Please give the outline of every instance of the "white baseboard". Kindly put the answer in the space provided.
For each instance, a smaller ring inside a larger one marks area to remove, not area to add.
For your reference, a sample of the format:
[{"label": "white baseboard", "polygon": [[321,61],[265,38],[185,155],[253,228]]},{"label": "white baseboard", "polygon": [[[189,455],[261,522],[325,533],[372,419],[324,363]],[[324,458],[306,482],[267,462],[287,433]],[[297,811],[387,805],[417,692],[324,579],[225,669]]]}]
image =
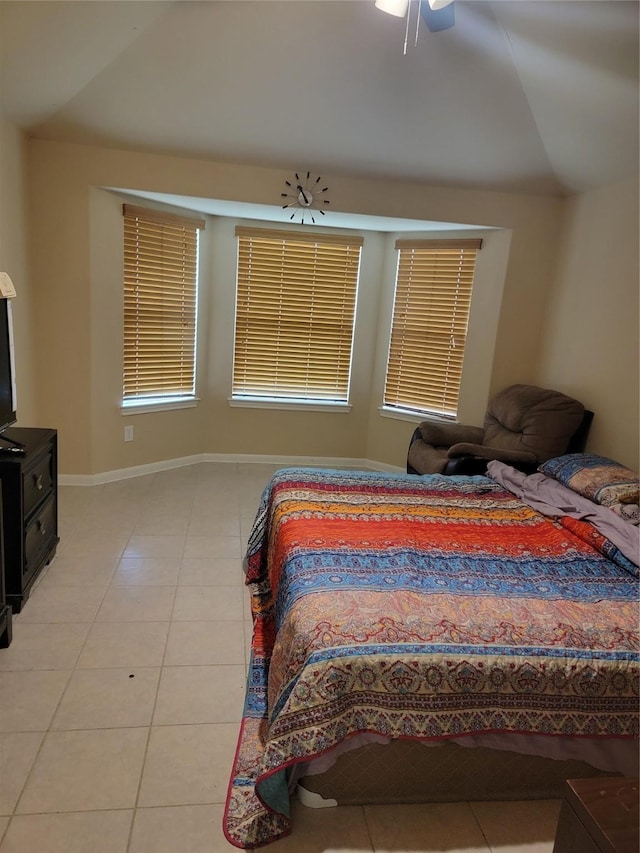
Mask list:
[{"label": "white baseboard", "polygon": [[385,463],[361,458],[280,456],[275,455],[203,453],[179,458],[87,475],[59,473],[58,485],[92,486],[151,474],[204,462],[216,462],[232,464],[264,464],[291,467],[351,468],[394,473],[402,473],[405,469]]}]

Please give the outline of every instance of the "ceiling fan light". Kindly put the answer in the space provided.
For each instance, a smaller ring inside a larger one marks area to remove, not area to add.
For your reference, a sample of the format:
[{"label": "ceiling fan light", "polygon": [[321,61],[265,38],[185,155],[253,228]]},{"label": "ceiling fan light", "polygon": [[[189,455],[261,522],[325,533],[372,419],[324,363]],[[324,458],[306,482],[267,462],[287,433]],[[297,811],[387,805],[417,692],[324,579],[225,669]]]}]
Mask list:
[{"label": "ceiling fan light", "polygon": [[406,15],[409,4],[409,0],[376,0],[375,7],[386,13],[402,18]]},{"label": "ceiling fan light", "polygon": [[433,11],[437,11],[449,5],[454,0],[428,0],[429,6]]}]

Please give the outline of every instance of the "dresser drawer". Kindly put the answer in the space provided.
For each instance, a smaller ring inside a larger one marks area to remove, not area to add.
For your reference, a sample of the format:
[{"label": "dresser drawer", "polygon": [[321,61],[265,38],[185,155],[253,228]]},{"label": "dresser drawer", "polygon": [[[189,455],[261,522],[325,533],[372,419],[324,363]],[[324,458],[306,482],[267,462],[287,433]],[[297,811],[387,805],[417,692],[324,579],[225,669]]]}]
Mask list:
[{"label": "dresser drawer", "polygon": [[54,483],[53,460],[51,452],[47,452],[30,468],[23,474],[23,511],[26,519],[34,508],[51,492]]},{"label": "dresser drawer", "polygon": [[13,615],[20,613],[41,570],[54,557],[58,541],[57,528],[57,433],[54,429],[7,427],[2,436],[23,446],[23,454],[0,454],[0,480],[2,487],[2,501],[6,605],[11,607]]},{"label": "dresser drawer", "polygon": [[56,509],[55,498],[51,496],[28,525],[25,532],[24,576],[31,574],[40,564],[50,549],[56,542],[57,538],[56,531]]}]

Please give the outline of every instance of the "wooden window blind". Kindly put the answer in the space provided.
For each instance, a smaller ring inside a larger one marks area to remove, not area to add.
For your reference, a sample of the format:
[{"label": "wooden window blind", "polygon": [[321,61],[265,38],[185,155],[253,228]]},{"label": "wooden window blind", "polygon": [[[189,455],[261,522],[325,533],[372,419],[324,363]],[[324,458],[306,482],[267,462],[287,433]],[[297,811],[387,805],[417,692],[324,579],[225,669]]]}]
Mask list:
[{"label": "wooden window blind", "polygon": [[123,402],[154,399],[194,397],[195,392],[195,365],[198,233],[205,225],[204,221],[124,204],[123,208],[124,224],[124,343]]},{"label": "wooden window blind", "polygon": [[237,227],[238,261],[233,383],[233,397],[274,398],[291,400],[348,402],[348,397],[356,297],[362,238],[320,234],[317,230],[311,234]]},{"label": "wooden window blind", "polygon": [[399,251],[395,299],[384,398],[384,404],[388,407],[431,413],[454,419],[457,412],[469,314],[477,253],[482,244],[482,240],[445,240],[437,241],[397,240],[396,247]]}]

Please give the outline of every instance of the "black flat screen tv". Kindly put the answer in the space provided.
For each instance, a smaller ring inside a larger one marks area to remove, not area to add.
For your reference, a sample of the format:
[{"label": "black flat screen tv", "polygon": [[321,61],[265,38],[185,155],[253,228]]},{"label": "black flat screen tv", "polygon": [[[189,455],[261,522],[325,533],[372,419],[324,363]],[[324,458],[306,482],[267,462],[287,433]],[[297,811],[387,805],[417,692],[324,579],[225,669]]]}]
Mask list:
[{"label": "black flat screen tv", "polygon": [[0,298],[0,436],[4,429],[14,423],[17,418],[17,412],[13,336],[11,304],[9,299]]}]

